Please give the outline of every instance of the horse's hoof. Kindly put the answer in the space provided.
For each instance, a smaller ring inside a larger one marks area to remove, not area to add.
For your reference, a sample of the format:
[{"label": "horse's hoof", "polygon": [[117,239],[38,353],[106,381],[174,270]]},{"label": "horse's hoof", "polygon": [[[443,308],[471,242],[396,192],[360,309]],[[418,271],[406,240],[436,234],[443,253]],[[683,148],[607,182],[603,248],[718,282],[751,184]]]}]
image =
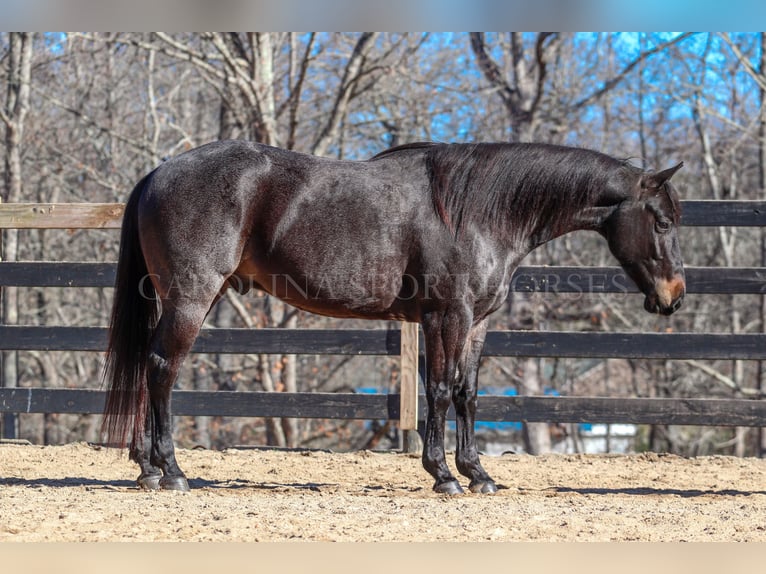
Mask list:
[{"label": "horse's hoof", "polygon": [[140,488],[144,490],[159,490],[160,488],[161,475],[142,475],[137,479],[137,483]]},{"label": "horse's hoof", "polygon": [[184,492],[189,492],[190,490],[187,479],[183,476],[165,476],[159,481],[159,485],[161,489],[166,490],[170,490]]},{"label": "horse's hoof", "polygon": [[434,485],[433,490],[438,493],[452,495],[459,495],[464,493],[463,489],[457,481],[458,480],[452,480],[450,481],[442,482],[440,483],[438,482]]},{"label": "horse's hoof", "polygon": [[491,479],[486,481],[472,482],[469,486],[469,488],[472,493],[485,494],[492,494],[498,491],[496,484]]}]

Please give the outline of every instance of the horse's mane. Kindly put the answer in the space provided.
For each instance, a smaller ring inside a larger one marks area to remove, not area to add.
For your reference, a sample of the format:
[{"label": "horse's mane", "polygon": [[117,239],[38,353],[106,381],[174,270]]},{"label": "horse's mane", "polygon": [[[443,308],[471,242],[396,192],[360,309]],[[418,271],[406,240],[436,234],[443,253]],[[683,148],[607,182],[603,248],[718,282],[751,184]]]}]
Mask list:
[{"label": "horse's mane", "polygon": [[404,152],[410,150],[419,150],[441,145],[449,145],[447,144],[441,144],[436,142],[426,141],[421,142],[413,142],[392,147],[382,151],[371,157],[369,161],[371,161],[392,155],[400,152]]},{"label": "horse's mane", "polygon": [[542,221],[549,230],[566,229],[581,208],[591,205],[617,171],[624,172],[624,177],[637,177],[641,170],[622,161],[596,151],[545,144],[480,143],[474,144],[442,144],[419,142],[395,147],[380,153],[374,159],[412,151],[423,153],[430,180],[434,207],[444,222],[455,235],[471,224],[489,225],[496,229],[502,228],[512,232],[531,231]]}]

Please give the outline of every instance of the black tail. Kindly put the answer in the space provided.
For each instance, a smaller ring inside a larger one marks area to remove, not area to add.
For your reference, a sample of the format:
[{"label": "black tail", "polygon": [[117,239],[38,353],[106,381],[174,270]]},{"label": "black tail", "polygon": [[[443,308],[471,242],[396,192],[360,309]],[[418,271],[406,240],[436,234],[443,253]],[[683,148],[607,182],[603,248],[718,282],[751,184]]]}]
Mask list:
[{"label": "black tail", "polygon": [[132,435],[131,446],[141,439],[145,425],[148,391],[146,378],[148,350],[151,336],[158,319],[160,311],[154,287],[148,277],[148,272],[140,244],[138,232],[138,204],[151,173],[138,183],[130,195],[124,213],[107,352],[104,374],[108,387],[102,429],[108,443],[125,447],[128,435]]}]

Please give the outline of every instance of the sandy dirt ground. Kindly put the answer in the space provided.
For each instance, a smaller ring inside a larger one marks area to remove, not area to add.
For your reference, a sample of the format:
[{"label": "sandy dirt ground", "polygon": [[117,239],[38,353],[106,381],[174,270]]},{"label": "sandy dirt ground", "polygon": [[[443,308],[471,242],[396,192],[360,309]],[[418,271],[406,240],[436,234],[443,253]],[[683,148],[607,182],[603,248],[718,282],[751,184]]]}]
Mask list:
[{"label": "sandy dirt ground", "polygon": [[137,467],[127,459],[126,452],[79,443],[61,446],[0,445],[0,541],[451,541],[766,541],[766,460],[725,457],[682,458],[670,455],[507,455],[482,458],[485,467],[501,487],[495,495],[466,494],[452,497],[431,492],[431,481],[415,455],[369,452],[341,453],[232,449],[224,451],[178,450],[178,460],[190,479],[191,493],[143,492],[134,485]]}]

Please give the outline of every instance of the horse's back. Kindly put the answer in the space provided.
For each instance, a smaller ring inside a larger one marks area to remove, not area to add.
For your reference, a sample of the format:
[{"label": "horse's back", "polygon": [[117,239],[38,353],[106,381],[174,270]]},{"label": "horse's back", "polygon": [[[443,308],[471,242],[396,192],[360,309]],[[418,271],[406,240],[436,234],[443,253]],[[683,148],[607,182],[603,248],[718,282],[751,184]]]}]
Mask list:
[{"label": "horse's back", "polygon": [[300,156],[301,171],[291,173],[292,157],[279,155],[271,166],[274,172],[268,179],[268,194],[262,198],[239,274],[256,279],[266,291],[312,312],[336,316],[394,318],[407,311],[394,309],[403,287],[403,281],[415,252],[419,252],[430,222],[434,230],[444,231],[432,211],[425,168],[414,159],[408,162],[350,162]]}]

